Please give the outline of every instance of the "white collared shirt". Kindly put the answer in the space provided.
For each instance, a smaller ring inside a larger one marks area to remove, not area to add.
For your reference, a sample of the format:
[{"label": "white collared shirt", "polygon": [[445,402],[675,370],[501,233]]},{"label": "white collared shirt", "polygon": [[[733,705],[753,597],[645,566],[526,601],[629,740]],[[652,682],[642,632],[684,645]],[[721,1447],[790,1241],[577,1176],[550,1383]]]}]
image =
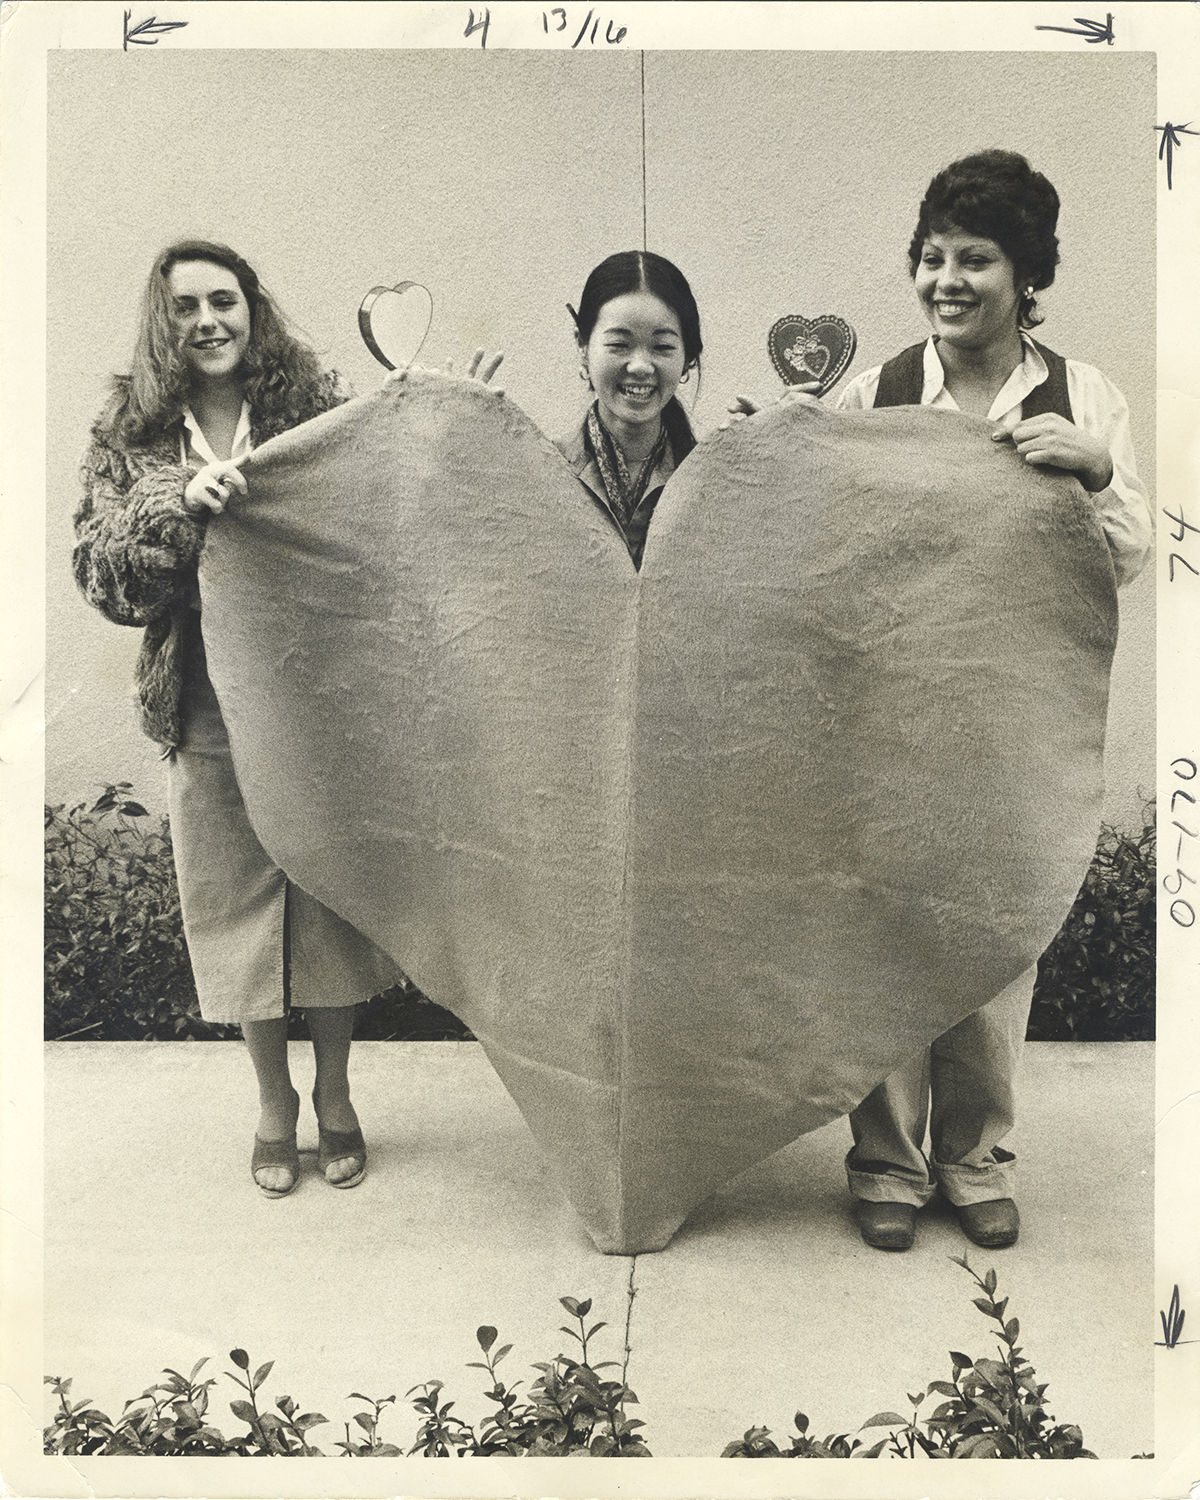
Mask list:
[{"label": "white collared shirt", "polygon": [[[182,411],[184,430],[180,435],[180,461],[182,465],[196,470],[205,465],[220,462],[204,434],[189,406],[185,405]],[[252,451],[250,427],[250,405],[244,399],[235,431],[229,462],[236,462]],[[198,583],[192,589],[191,607],[197,610],[201,607]]]},{"label": "white collared shirt", "polygon": [[[205,465],[220,462],[206,438],[189,406],[185,405],[183,409],[184,432],[180,437],[181,463],[186,464],[199,460]],[[250,424],[251,418],[249,402],[243,400],[233,440],[230,461],[235,463],[252,451]]]},{"label": "white collared shirt", "polygon": [[[1146,489],[1137,476],[1126,401],[1120,391],[1098,368],[1067,359],[1066,364],[1068,394],[1075,424],[1102,441],[1110,453],[1114,471],[1108,487],[1092,495],[1111,553],[1118,586],[1128,583],[1141,571],[1151,553],[1154,530]],[[1023,332],[1024,358],[1007,379],[989,410],[988,418],[1010,432],[1020,423],[1022,402],[1049,374],[1047,366],[1030,339]],[[945,375],[933,337],[928,338],[923,353],[924,378],[920,404],[954,410],[960,409],[945,385]],[[860,374],[845,387],[836,403],[839,410],[860,410],[873,408],[882,366],[876,366]]]}]

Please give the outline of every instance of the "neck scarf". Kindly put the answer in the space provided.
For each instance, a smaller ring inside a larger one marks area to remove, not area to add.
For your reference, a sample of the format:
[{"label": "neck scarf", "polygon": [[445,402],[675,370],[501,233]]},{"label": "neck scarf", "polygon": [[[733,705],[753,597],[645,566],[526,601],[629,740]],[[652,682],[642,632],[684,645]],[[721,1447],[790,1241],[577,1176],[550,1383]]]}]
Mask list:
[{"label": "neck scarf", "polygon": [[632,517],[645,493],[650,477],[665,455],[668,441],[665,424],[661,425],[658,437],[650,454],[632,476],[622,451],[603,424],[599,415],[599,402],[594,402],[587,416],[587,437],[600,472],[610,506],[624,533],[628,534]]}]

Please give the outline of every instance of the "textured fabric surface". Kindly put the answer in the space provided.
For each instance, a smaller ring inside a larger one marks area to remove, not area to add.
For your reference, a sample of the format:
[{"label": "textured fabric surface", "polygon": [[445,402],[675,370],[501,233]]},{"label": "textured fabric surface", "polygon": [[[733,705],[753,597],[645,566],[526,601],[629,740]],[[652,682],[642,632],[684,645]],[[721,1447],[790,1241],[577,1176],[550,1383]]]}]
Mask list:
[{"label": "textured fabric surface", "polygon": [[[1066,359],[1067,396],[1074,424],[1100,441],[1109,452],[1114,471],[1107,488],[1092,495],[1092,503],[1109,545],[1119,588],[1133,582],[1152,555],[1155,523],[1146,488],[1138,475],[1132,439],[1129,408],[1119,388],[1095,366]],[[1033,340],[1023,333],[1024,357],[995,397],[986,417],[997,427],[1011,434],[1021,422],[1026,400],[1048,383],[1049,369]],[[918,394],[919,403],[957,412],[959,408],[945,385],[945,372],[936,351],[936,340],[931,337],[924,344],[922,384]],[[836,402],[839,410],[873,409],[883,367],[875,365],[848,381]]]},{"label": "textured fabric surface", "polygon": [[1117,625],[1113,571],[1101,530],[1075,480],[1033,472],[972,417],[922,408],[844,414],[806,406],[778,407],[698,447],[665,487],[639,576],[612,525],[583,499],[562,458],[513,405],[441,376],[416,376],[280,436],[245,462],[251,496],[212,525],[200,570],[208,653],[249,815],[266,849],[298,884],[357,926],[476,1032],[601,1249],[624,1252],[661,1248],[694,1205],[740,1169],[851,1108],[903,1060],[999,992],[1037,957],[1067,912],[1095,847],[1108,673]]},{"label": "textured fabric surface", "polygon": [[227,734],[200,649],[192,654],[180,703],[182,737],[171,758],[168,781],[170,822],[184,928],[202,1016],[207,1021],[238,1024],[283,1017],[287,1003],[299,1009],[355,1006],[399,980],[392,963],[349,924],[290,881],[264,850],[251,826],[233,769]]}]

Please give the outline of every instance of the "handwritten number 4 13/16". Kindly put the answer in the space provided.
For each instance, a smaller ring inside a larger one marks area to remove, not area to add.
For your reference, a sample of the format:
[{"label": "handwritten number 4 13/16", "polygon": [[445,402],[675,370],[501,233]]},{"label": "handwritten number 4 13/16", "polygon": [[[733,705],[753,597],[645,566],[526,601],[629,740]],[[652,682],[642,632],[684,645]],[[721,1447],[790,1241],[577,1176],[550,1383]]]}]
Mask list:
[{"label": "handwritten number 4 13/16", "polygon": [[[466,39],[479,32],[481,48],[486,48],[491,19],[489,7],[481,7],[478,18],[473,8],[468,10],[468,20],[463,34]],[[587,35],[590,46],[596,43],[602,18],[596,16],[594,8],[589,8],[582,25],[570,45],[572,49],[578,47]],[[568,15],[565,7],[556,7],[542,13],[544,33],[565,32],[568,27]],[[621,26],[614,32],[614,22],[609,21],[605,27],[604,40],[610,45],[615,45],[623,41],[627,34],[627,27]],[[551,26],[552,18],[557,23]]]}]

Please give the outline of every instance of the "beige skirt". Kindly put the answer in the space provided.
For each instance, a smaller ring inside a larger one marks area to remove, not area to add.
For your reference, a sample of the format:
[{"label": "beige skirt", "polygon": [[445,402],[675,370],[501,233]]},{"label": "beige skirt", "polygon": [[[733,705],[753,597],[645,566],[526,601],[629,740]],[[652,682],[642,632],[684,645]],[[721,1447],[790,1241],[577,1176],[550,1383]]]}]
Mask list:
[{"label": "beige skirt", "polygon": [[169,814],[185,934],[203,1018],[209,1022],[238,1023],[283,1017],[288,1007],[349,1007],[397,982],[401,974],[387,956],[356,929],[285,877],[253,833],[235,774],[226,729],[199,643],[192,655],[181,705],[182,741],[170,757]]}]

